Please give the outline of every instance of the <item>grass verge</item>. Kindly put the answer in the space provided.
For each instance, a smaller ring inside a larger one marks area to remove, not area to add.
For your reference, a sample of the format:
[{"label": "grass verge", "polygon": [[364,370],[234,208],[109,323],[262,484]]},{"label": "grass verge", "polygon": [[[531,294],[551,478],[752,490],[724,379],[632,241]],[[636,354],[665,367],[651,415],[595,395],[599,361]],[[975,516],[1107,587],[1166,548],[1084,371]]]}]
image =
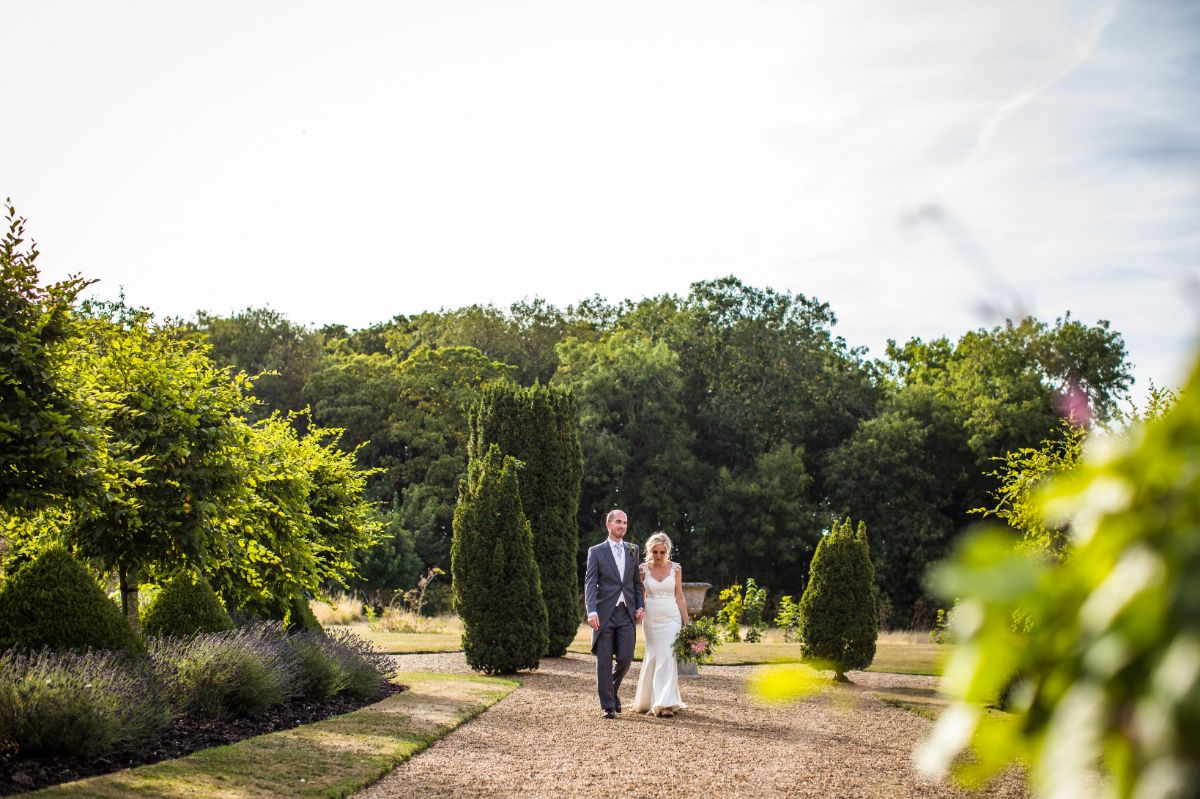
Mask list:
[{"label": "grass verge", "polygon": [[398,764],[511,693],[519,685],[515,681],[488,677],[413,673],[401,673],[396,679],[411,688],[366,708],[325,721],[197,752],[191,756],[48,788],[28,796],[45,797],[153,797],[160,799],[314,797],[345,797],[380,779]]}]

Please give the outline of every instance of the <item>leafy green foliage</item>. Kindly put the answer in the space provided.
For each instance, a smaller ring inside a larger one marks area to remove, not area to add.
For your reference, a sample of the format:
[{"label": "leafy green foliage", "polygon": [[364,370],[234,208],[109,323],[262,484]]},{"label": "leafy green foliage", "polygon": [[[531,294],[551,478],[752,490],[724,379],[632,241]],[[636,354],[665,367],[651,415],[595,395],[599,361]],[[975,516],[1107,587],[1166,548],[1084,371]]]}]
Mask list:
[{"label": "leafy green foliage", "polygon": [[1005,454],[1001,468],[992,473],[998,479],[999,485],[993,495],[997,504],[990,508],[977,508],[972,512],[999,519],[1023,535],[1027,547],[1054,557],[1062,557],[1068,544],[1069,536],[1065,528],[1047,528],[1037,497],[1038,490],[1053,476],[1071,471],[1081,460],[1086,430],[1083,426],[1062,419],[1058,429],[1058,436],[1044,440],[1038,448],[1024,448]]},{"label": "leafy green foliage", "polygon": [[17,646],[33,649],[45,646],[55,649],[94,649],[141,651],[141,641],[114,603],[110,601],[91,574],[62,546],[49,548],[0,584],[0,649]]},{"label": "leafy green foliage", "polygon": [[[255,376],[254,393],[260,404],[250,410],[250,419],[266,418],[276,412],[286,414],[303,410],[307,404],[304,388],[309,376],[320,367],[324,356],[323,346],[319,336],[306,328],[291,322],[278,312],[265,308],[247,308],[228,317],[220,317],[199,311],[195,324],[188,326],[198,332],[211,347],[211,357],[219,365]],[[292,417],[303,424],[308,418]]]},{"label": "leafy green foliage", "polygon": [[[422,341],[408,342],[412,347],[393,351],[381,341],[378,349],[369,354],[337,353],[309,378],[305,390],[316,422],[345,430],[341,441],[354,449],[360,466],[379,470],[368,487],[369,494],[395,508],[398,517],[388,522],[410,531],[418,562],[412,563],[402,549],[405,535],[394,533],[391,541],[379,545],[383,552],[365,557],[373,560],[364,589],[380,593],[408,588],[424,566],[448,568],[453,508],[458,482],[467,469],[468,413],[486,382],[509,380],[513,367],[492,360],[475,348],[462,346],[432,347]],[[386,337],[400,335],[393,329]]]},{"label": "leafy green foliage", "polygon": [[[941,719],[920,758],[925,771],[941,774],[969,744],[975,756],[955,769],[968,782],[982,782],[1016,759],[1031,763],[1036,786],[1049,795],[1081,795],[1092,792],[1091,768],[1102,759],[1112,776],[1108,793],[1117,796],[1196,797],[1200,791],[1200,622],[1200,590],[1194,576],[1200,572],[1200,372],[1197,367],[1177,403],[1161,417],[1134,429],[1127,437],[1093,449],[1080,466],[1054,479],[1040,495],[1041,521],[1049,530],[1068,525],[1071,537],[1065,558],[1057,561],[1015,546],[1010,537],[996,531],[977,532],[934,577],[933,585],[943,597],[962,597],[952,622],[960,643],[948,664],[943,688],[958,701]],[[981,710],[1015,679],[1010,708],[1018,717],[1015,724],[997,724]],[[1018,612],[1024,624],[1012,624]]]},{"label": "leafy green foliage", "polygon": [[170,569],[203,562],[220,541],[220,524],[245,481],[232,456],[245,442],[245,425],[238,418],[251,407],[244,378],[231,376],[214,367],[203,348],[181,337],[180,331],[170,327],[156,328],[148,315],[138,314],[131,319],[94,317],[88,321],[71,365],[88,394],[95,398],[105,436],[100,450],[102,491],[80,507],[69,537],[80,553],[118,571],[126,615],[136,621],[136,590],[142,576],[155,568]]},{"label": "leafy green foliage", "polygon": [[474,669],[493,674],[536,668],[548,642],[548,617],[533,551],[533,536],[522,508],[518,480],[519,463],[494,445],[472,461],[467,480],[462,483],[454,517],[454,535],[451,553],[453,587],[456,610],[464,624],[463,647],[468,664]]},{"label": "leafy green foliage", "polygon": [[751,643],[760,641],[762,632],[765,626],[763,617],[767,595],[766,590],[759,587],[753,578],[748,578],[745,582],[745,588],[740,584],[735,584],[720,591],[719,599],[722,604],[717,614],[717,625],[726,641],[741,641],[740,625],[748,626],[744,639]]},{"label": "leafy green foliage", "polygon": [[242,446],[230,453],[236,469],[243,476],[238,491],[231,498],[214,544],[208,553],[204,571],[229,603],[249,614],[285,620],[291,603],[302,614],[305,596],[317,593],[323,584],[343,582],[353,571],[353,554],[373,544],[381,526],[378,515],[365,497],[367,474],[356,467],[353,454],[340,450],[337,431],[306,424],[303,435],[284,418],[275,416],[243,428]]},{"label": "leafy green foliage", "polygon": [[393,485],[388,495],[395,495],[395,484],[426,484],[437,489],[440,499],[451,505],[458,478],[466,470],[467,416],[485,383],[508,379],[513,367],[498,363],[472,347],[450,346],[435,349],[421,344],[402,357],[380,354],[333,357],[307,381],[305,392],[318,423],[343,429],[347,444],[357,448],[361,466],[381,468]]},{"label": "leafy green foliage", "polygon": [[835,672],[835,679],[845,680],[845,671],[866,668],[874,658],[878,630],[875,601],[873,593],[874,578],[865,523],[860,521],[856,531],[848,518],[836,523],[818,546],[812,562],[809,582],[800,601],[801,622],[800,637],[804,657],[826,665]]},{"label": "leafy green foliage", "polygon": [[422,562],[417,553],[415,545],[415,533],[408,525],[408,520],[413,514],[413,505],[402,505],[382,514],[380,521],[382,526],[379,542],[373,546],[360,550],[355,559],[354,577],[349,581],[350,587],[362,595],[377,608],[384,606],[393,594],[404,587],[414,585],[419,578]]},{"label": "leafy green foliage", "polygon": [[245,353],[226,361],[250,369],[292,369],[319,424],[345,428],[343,447],[357,450],[360,466],[379,469],[367,492],[402,518],[389,529],[409,531],[418,562],[411,562],[407,536],[400,532],[358,563],[372,575],[360,589],[381,597],[409,587],[425,567],[448,567],[454,497],[467,463],[467,415],[487,382],[546,383],[573,389],[578,402],[580,439],[585,465],[577,517],[576,570],[610,508],[629,512],[633,532],[664,529],[692,574],[724,586],[750,573],[772,586],[801,586],[830,513],[866,521],[881,601],[892,624],[928,623],[932,605],[921,581],[926,567],[944,556],[976,507],[993,505],[995,457],[1042,442],[1066,412],[1081,409],[1101,425],[1117,414],[1116,405],[1130,382],[1123,340],[1104,321],[1085,326],[1068,315],[1049,324],[1029,318],[947,339],[892,344],[886,361],[876,363],[835,335],[836,318],[829,306],[811,297],[749,286],[729,277],[694,284],[685,296],[666,295],[612,304],[595,297],[562,310],[535,298],[506,308],[478,306],[403,316],[354,332],[333,325],[318,332],[326,350],[313,366],[282,367],[282,356],[249,356],[298,346],[304,331],[264,312],[242,312],[226,320],[202,319],[217,351]]},{"label": "leafy green foliage", "polygon": [[533,532],[533,551],[540,578],[541,592],[548,613],[549,635],[546,656],[562,657],[577,633],[579,622],[578,598],[579,586],[575,560],[578,538],[575,520],[578,509],[583,466],[574,396],[570,389],[538,385],[526,388],[501,383],[487,386],[471,418],[470,458],[482,459],[491,445],[522,462],[519,481],[522,508]]},{"label": "leafy green foliage", "polygon": [[776,627],[783,631],[784,641],[793,642],[799,640],[799,633],[801,620],[800,607],[791,595],[782,595],[774,622]]},{"label": "leafy green foliage", "polygon": [[234,625],[232,620],[212,588],[204,578],[187,571],[181,571],[165,582],[142,614],[141,623],[143,634],[153,636],[170,636],[183,637],[200,632],[215,632],[232,629]]},{"label": "leafy green foliage", "polygon": [[693,529],[683,534],[688,546],[688,568],[703,573],[734,568],[738,574],[762,568],[778,579],[799,582],[820,536],[821,524],[826,515],[805,498],[812,494],[813,479],[806,470],[803,450],[784,441],[771,450],[757,456],[752,465],[740,470],[718,469],[711,485],[711,493],[700,502]]},{"label": "leafy green foliage", "polygon": [[291,597],[284,605],[284,612],[280,620],[286,632],[306,632],[310,633],[323,631],[322,626],[313,613],[309,599],[302,595]]},{"label": "leafy green foliage", "polygon": [[75,330],[70,305],[88,282],[77,278],[44,287],[40,285],[36,245],[25,246],[24,222],[9,201],[6,205],[8,225],[0,245],[0,509],[41,506],[60,494],[82,490],[81,475],[88,469],[93,445],[86,405],[62,367],[70,352],[69,341]]},{"label": "leafy green foliage", "polygon": [[733,469],[751,464],[756,456],[786,442],[815,457],[840,441],[873,409],[877,396],[865,370],[852,368],[853,352],[830,331],[837,320],[828,305],[805,296],[748,286],[732,276],[694,284],[666,338],[678,352],[685,380],[682,398],[693,430],[704,433],[697,439],[696,452],[705,463],[725,465]]},{"label": "leafy green foliage", "polygon": [[735,584],[722,590],[718,599],[722,603],[717,615],[717,623],[725,641],[741,641],[740,626],[744,608],[744,597],[741,584]]},{"label": "leafy green foliage", "polygon": [[1035,448],[1055,430],[1061,415],[1107,421],[1131,382],[1123,339],[1103,320],[1089,327],[1068,316],[1051,325],[1029,318],[992,328],[969,331],[956,342],[943,338],[926,342],[914,339],[901,346],[889,341],[890,390],[877,415],[864,423],[828,455],[827,476],[832,510],[867,521],[880,592],[901,619],[926,602],[922,580],[926,567],[945,556],[956,532],[968,523],[970,510],[990,504],[996,487],[995,460],[1023,448]]},{"label": "leafy green foliage", "polygon": [[881,595],[897,613],[907,614],[924,595],[922,579],[925,566],[941,558],[959,523],[967,476],[974,468],[974,457],[966,445],[961,424],[933,389],[921,385],[905,387],[888,400],[877,416],[864,422],[847,440],[829,454],[825,470],[830,482],[832,507],[866,522],[871,535],[870,545]]},{"label": "leafy green foliage", "polygon": [[[553,383],[572,389],[577,397],[581,440],[585,465],[580,502],[580,530],[599,529],[608,510],[619,505],[644,528],[669,530],[675,539],[683,525],[698,465],[691,451],[695,438],[684,417],[681,395],[683,385],[678,355],[665,343],[622,330],[599,340],[572,338],[558,345],[560,364]],[[584,536],[579,543],[584,552],[592,542]]]},{"label": "leafy green foliage", "polygon": [[762,632],[766,626],[763,618],[767,595],[766,589],[758,586],[753,578],[747,578],[743,603],[743,622],[748,627],[745,638],[746,642],[753,643],[761,641]]}]

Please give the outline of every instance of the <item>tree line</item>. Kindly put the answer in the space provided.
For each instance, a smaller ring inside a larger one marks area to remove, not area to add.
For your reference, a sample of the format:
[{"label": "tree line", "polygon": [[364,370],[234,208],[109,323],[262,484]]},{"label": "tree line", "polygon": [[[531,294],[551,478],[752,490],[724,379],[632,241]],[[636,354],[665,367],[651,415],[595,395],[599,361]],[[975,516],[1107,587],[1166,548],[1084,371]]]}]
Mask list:
[{"label": "tree line", "polygon": [[581,569],[586,546],[602,534],[604,513],[618,506],[629,512],[634,540],[658,529],[669,532],[692,575],[723,586],[752,576],[775,593],[800,594],[815,547],[836,519],[848,516],[867,522],[884,625],[928,624],[934,610],[921,585],[925,566],[943,557],[976,508],[993,505],[995,459],[1053,436],[1067,410],[1085,407],[1093,424],[1112,419],[1132,380],[1123,337],[1103,320],[1088,325],[1066,314],[1051,324],[1030,317],[968,332],[956,339],[891,341],[882,357],[874,358],[837,335],[834,310],[820,300],[725,278],[694,283],[686,297],[671,294],[612,302],[595,296],[562,309],[537,298],[503,308],[475,305],[396,317],[363,329],[298,325],[276,311],[255,307],[224,317],[201,312],[186,326],[219,364],[257,375],[251,419],[310,410],[291,424],[343,429],[340,445],[371,473],[367,493],[383,507],[384,538],[358,559],[358,590],[379,596],[412,584],[427,567],[447,568],[458,482],[467,471],[468,412],[488,383],[547,384],[570,389],[576,395],[584,466],[579,508],[577,566]]}]

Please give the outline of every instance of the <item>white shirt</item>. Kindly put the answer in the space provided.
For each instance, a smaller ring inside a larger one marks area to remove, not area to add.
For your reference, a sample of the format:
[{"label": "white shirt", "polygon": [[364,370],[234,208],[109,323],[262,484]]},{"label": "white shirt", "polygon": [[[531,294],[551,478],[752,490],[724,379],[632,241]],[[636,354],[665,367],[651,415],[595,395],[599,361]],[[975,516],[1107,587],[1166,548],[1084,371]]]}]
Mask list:
[{"label": "white shirt", "polygon": [[[623,582],[625,569],[625,548],[623,542],[615,542],[609,538],[609,544],[616,562],[621,579]],[[616,605],[617,607],[625,605],[623,590],[619,595]]]}]

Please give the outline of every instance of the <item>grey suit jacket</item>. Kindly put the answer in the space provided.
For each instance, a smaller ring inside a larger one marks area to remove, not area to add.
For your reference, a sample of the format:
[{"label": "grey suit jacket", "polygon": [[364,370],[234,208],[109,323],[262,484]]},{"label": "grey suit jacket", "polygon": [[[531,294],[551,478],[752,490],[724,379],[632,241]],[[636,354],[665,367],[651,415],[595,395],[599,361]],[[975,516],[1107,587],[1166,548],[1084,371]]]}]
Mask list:
[{"label": "grey suit jacket", "polygon": [[[625,542],[625,566],[623,580],[620,573],[607,538],[602,542],[589,548],[584,583],[584,600],[587,614],[597,613],[602,630],[616,609],[618,596],[624,595],[626,608],[632,620],[636,622],[635,611],[644,607],[643,587],[638,575],[638,546]],[[600,631],[592,630],[592,646],[593,652]]]}]

